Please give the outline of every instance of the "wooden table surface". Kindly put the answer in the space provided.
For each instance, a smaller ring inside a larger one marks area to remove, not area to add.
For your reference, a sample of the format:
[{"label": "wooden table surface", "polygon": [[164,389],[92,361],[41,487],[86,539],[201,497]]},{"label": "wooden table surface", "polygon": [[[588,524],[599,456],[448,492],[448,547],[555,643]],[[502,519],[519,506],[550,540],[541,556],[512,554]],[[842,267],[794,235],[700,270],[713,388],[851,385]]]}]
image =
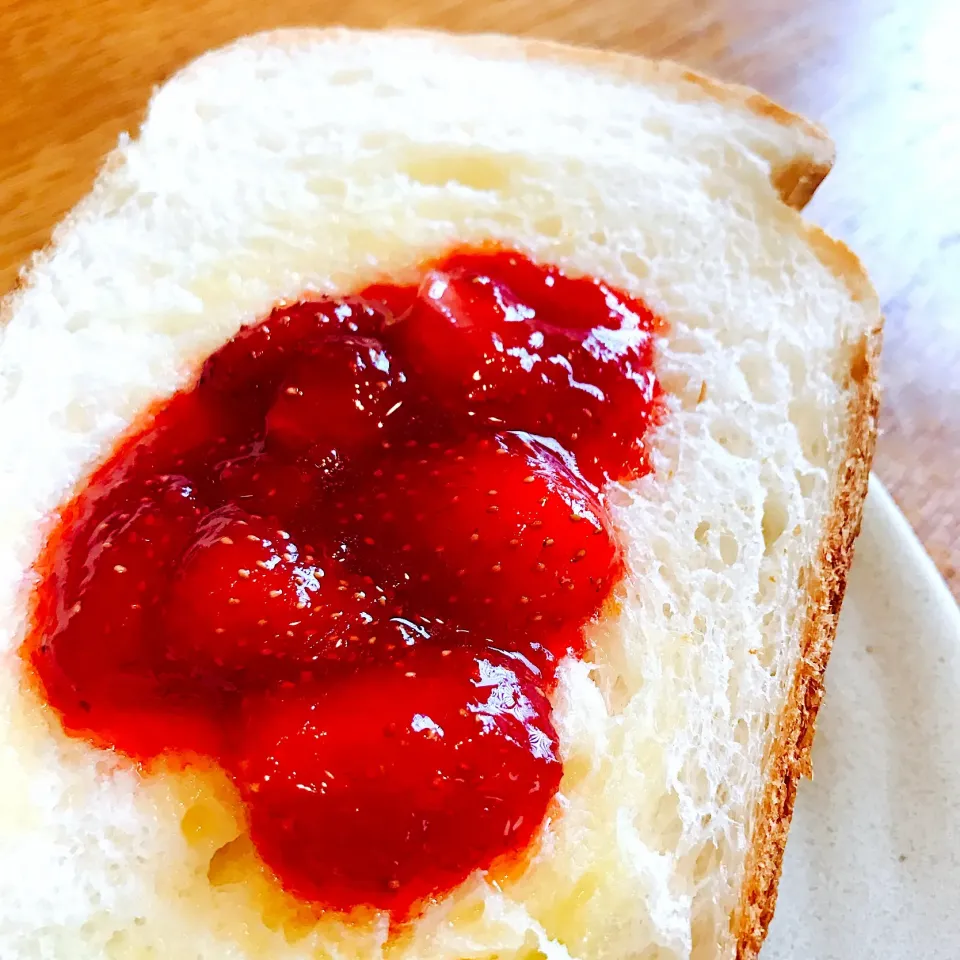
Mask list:
[{"label": "wooden table surface", "polygon": [[12,286],[19,264],[47,239],[51,227],[87,191],[102,156],[115,144],[119,132],[136,127],[152,87],[189,59],[240,34],[283,25],[342,23],[358,26],[433,26],[460,31],[496,31],[545,37],[674,58],[728,79],[748,83],[828,126],[838,146],[838,164],[810,207],[810,214],[861,254],[879,289],[887,320],[883,377],[886,393],[876,467],[958,598],[960,594],[960,306],[960,36],[960,0],[434,0],[31,0],[2,0],[0,24],[0,293]]}]

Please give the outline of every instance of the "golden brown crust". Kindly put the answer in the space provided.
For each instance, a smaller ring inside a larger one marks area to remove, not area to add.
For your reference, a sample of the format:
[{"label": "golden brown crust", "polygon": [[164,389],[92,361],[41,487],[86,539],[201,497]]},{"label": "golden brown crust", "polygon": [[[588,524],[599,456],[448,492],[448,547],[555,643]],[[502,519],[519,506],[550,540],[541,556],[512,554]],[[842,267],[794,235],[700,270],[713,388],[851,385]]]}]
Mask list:
[{"label": "golden brown crust", "polygon": [[773,171],[771,181],[784,203],[796,210],[802,210],[809,201],[820,184],[829,172],[832,165],[832,158],[828,161],[822,161],[809,156],[805,156],[780,166]]},{"label": "golden brown crust", "polygon": [[839,472],[833,506],[823,534],[815,567],[808,579],[806,625],[801,641],[801,652],[767,765],[764,790],[754,814],[754,827],[739,903],[732,920],[737,960],[756,959],[774,913],[782,860],[800,777],[812,776],[810,756],[817,712],[824,694],[824,675],[836,632],[838,619],[861,517],[875,442],[879,394],[877,375],[882,335],[882,321],[874,292],[857,258],[847,248],[815,228],[810,228],[812,245],[830,267],[845,279],[855,301],[861,301],[876,317],[875,325],[854,347],[850,364],[850,387],[855,390],[849,415],[850,425],[846,455]]}]

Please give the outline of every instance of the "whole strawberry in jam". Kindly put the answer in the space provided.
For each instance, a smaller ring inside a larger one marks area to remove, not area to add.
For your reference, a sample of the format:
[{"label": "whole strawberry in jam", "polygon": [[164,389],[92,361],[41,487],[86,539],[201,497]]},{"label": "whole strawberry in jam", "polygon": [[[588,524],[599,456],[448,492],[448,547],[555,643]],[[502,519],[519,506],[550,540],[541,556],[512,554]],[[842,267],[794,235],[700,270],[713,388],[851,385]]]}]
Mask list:
[{"label": "whole strawberry in jam", "polygon": [[70,544],[63,542],[55,574],[60,580],[60,593],[47,597],[37,614],[48,627],[43,643],[34,650],[33,662],[45,682],[48,695],[69,706],[71,728],[94,731],[98,738],[124,749],[130,744],[156,743],[169,749],[193,745],[194,737],[181,728],[175,732],[173,720],[182,705],[169,692],[164,676],[162,640],[154,629],[166,595],[167,578],[172,575],[205,510],[188,479],[173,475],[142,480],[132,479],[116,487],[92,511],[95,522],[82,568],[72,568]]},{"label": "whole strawberry in jam", "polygon": [[[189,480],[176,475],[142,481],[132,480],[113,491],[103,504],[97,504],[95,535],[89,539],[82,568],[71,567],[69,551],[63,550],[60,560],[59,624],[49,648],[79,687],[95,682],[109,671],[103,669],[107,657],[112,668],[141,664],[149,638],[147,628],[163,598],[163,583],[152,576],[155,571],[172,572],[204,513]],[[91,645],[88,637],[93,629],[107,641],[102,644]]]},{"label": "whole strawberry in jam", "polygon": [[266,417],[266,436],[268,444],[289,454],[324,458],[332,454],[345,458],[378,446],[383,438],[390,435],[396,422],[407,419],[405,378],[382,343],[374,338],[353,336],[337,336],[322,340],[292,361]]},{"label": "whole strawberry in jam", "polygon": [[463,443],[440,451],[385,459],[357,495],[340,500],[339,525],[361,557],[360,563],[391,577],[410,601],[444,612],[457,621],[502,633],[506,629],[540,637],[566,623],[578,626],[597,612],[622,571],[620,551],[599,496],[577,473],[572,458],[552,442],[524,434],[506,433]]},{"label": "whole strawberry in jam", "polygon": [[314,299],[275,309],[264,321],[241,329],[239,333],[207,361],[202,372],[200,386],[203,392],[221,396],[232,404],[242,403],[248,414],[262,413],[270,403],[289,365],[299,354],[331,335],[378,336],[389,318],[383,308],[355,298],[341,300]]},{"label": "whole strawberry in jam", "polygon": [[335,656],[351,660],[377,640],[374,622],[391,617],[387,596],[370,581],[348,571],[339,560],[301,547],[288,532],[271,522],[228,506],[205,517],[183,556],[168,595],[164,625],[169,656],[200,675],[238,682],[237,673],[244,672],[248,684],[259,672],[268,680],[281,676],[297,676],[300,670]]},{"label": "whole strawberry in jam", "polygon": [[547,701],[524,662],[492,650],[461,648],[415,654],[397,665],[379,665],[331,685],[246,700],[234,766],[249,806],[252,837],[288,891],[332,909],[348,909],[360,902],[405,913],[419,900],[449,888],[464,879],[463,864],[484,870],[500,855],[525,846],[544,817],[562,772]]},{"label": "whole strawberry in jam", "polygon": [[400,322],[386,331],[411,373],[417,375],[439,404],[469,418],[474,429],[517,429],[554,437],[576,455],[583,475],[595,483],[634,475],[644,461],[642,441],[657,388],[650,372],[652,352],[651,315],[643,305],[617,294],[604,284],[570,279],[557,269],[543,270],[514,255],[486,258],[455,257],[427,274],[415,300]]}]

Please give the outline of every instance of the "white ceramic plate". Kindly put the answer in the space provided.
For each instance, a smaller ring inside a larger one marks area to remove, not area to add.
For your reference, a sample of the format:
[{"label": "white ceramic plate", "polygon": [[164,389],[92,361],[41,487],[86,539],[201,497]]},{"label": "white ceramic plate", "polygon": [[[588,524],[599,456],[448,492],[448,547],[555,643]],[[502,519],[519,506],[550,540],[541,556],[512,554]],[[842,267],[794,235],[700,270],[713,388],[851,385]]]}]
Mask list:
[{"label": "white ceramic plate", "polygon": [[815,779],[800,786],[775,916],[762,960],[958,960],[960,956],[960,613],[947,588],[886,491],[874,479],[868,499],[834,650],[827,673],[827,693],[818,724],[813,756]]}]

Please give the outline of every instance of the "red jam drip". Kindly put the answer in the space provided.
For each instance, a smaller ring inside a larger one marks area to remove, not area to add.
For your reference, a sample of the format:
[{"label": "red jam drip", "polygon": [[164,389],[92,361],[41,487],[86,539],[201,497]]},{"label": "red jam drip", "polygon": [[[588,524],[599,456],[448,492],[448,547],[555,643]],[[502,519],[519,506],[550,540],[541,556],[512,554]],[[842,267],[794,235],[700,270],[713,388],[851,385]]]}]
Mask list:
[{"label": "red jam drip", "polygon": [[657,320],[643,304],[593,279],[575,279],[510,252],[473,252],[428,265],[418,286],[375,286],[352,298],[311,300],[278,308],[209,357],[195,386],[171,398],[96,471],[66,508],[40,559],[34,628],[24,652],[66,731],[144,763],[161,755],[213,757],[231,774],[246,804],[252,840],[285,889],[324,908],[347,910],[364,903],[407,917],[422,900],[448,891],[472,872],[523,854],[546,815],[562,774],[547,698],[559,657],[583,653],[583,624],[595,617],[624,570],[601,490],[606,480],[633,478],[648,469],[644,438],[658,408],[652,349]]}]

